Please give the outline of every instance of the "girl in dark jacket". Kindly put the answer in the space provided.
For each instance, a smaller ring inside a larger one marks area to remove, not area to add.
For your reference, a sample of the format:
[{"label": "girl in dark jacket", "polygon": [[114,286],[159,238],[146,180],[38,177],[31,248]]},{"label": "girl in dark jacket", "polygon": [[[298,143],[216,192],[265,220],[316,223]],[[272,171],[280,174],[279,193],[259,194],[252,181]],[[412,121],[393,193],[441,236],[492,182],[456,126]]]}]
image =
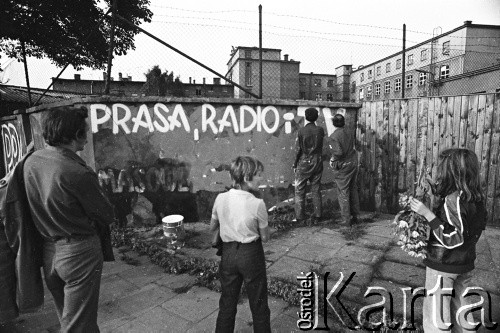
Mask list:
[{"label": "girl in dark jacket", "polygon": [[[466,311],[458,309],[470,303],[470,297],[464,297],[464,292],[470,283],[473,274],[474,264],[476,257],[476,244],[485,226],[486,219],[485,200],[480,184],[480,173],[478,160],[476,154],[471,150],[454,148],[445,150],[440,154],[435,191],[440,203],[434,213],[421,202],[413,198],[410,201],[411,209],[426,218],[431,228],[431,233],[427,248],[427,257],[423,262],[427,266],[425,287],[427,292],[423,307],[423,324],[425,332],[468,332],[474,327],[472,315],[466,315]],[[443,295],[450,295],[453,290],[453,297]]]}]

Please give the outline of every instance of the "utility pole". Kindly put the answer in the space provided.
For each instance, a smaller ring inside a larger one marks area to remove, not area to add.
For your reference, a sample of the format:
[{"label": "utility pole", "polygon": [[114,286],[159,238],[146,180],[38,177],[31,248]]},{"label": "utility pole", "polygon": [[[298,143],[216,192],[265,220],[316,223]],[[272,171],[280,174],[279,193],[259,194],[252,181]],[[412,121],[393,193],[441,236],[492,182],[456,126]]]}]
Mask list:
[{"label": "utility pole", "polygon": [[262,5],[259,5],[259,95],[261,100],[263,97],[263,84],[262,80],[263,76],[262,69],[262,22]]},{"label": "utility pole", "polygon": [[403,24],[403,39],[402,58],[402,82],[401,86],[402,94],[401,93],[402,98],[405,98],[405,62],[406,64],[405,57],[406,37],[406,24]]},{"label": "utility pole", "polygon": [[114,37],[116,20],[117,0],[113,0],[112,5],[112,18],[111,25],[110,38],[110,42],[108,51],[107,72],[106,80],[105,84],[104,93],[105,95],[109,94],[110,89],[111,73],[112,61],[113,57],[114,43]]},{"label": "utility pole", "polygon": [[26,54],[25,43],[23,39],[21,42],[22,53],[24,66],[25,72],[26,81],[28,92],[28,101],[30,108],[32,105],[31,92],[29,78],[28,67],[27,63]]}]

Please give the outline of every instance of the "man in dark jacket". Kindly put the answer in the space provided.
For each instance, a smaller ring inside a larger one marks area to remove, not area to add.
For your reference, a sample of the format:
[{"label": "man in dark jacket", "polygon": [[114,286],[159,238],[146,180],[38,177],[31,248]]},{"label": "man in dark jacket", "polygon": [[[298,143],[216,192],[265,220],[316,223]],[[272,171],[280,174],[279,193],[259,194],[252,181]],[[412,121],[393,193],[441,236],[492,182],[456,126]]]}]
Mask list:
[{"label": "man in dark jacket", "polygon": [[358,155],[354,147],[354,135],[345,129],[345,118],[340,114],[336,114],[332,119],[335,129],[329,138],[329,148],[331,152],[330,164],[333,169],[334,177],[338,190],[338,198],[341,210],[342,221],[341,225],[350,226],[356,222],[360,211],[357,181],[358,167]]},{"label": "man in dark jacket", "polygon": [[295,174],[295,210],[297,222],[303,222],[305,219],[304,205],[305,207],[305,192],[307,181],[311,186],[311,191],[314,209],[311,219],[314,224],[321,218],[322,212],[322,205],[320,189],[323,166],[322,157],[323,141],[325,134],[323,128],[316,125],[315,122],[318,117],[318,111],[314,108],[309,108],[305,110],[306,125],[299,129],[296,141],[296,154],[293,166]]},{"label": "man in dark jacket", "polygon": [[99,186],[97,174],[75,153],[83,150],[87,142],[87,134],[89,127],[86,120],[88,111],[84,108],[60,107],[48,111],[42,118],[42,134],[48,147],[37,151],[27,158],[24,167],[24,176],[26,192],[33,220],[43,239],[43,265],[46,284],[53,296],[62,332],[98,332],[97,319],[99,292],[103,261],[103,254],[98,232],[114,221],[113,208]]}]

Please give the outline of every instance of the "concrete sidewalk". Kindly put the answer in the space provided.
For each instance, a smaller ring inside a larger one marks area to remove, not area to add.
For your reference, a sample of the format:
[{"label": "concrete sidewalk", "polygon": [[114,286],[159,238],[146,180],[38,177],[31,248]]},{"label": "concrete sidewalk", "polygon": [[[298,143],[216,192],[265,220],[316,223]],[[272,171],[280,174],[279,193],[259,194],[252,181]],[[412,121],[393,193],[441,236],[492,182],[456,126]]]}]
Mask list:
[{"label": "concrete sidewalk", "polygon": [[[347,278],[352,272],[356,273],[343,295],[345,302],[360,306],[368,303],[363,296],[369,286],[385,287],[394,297],[394,311],[401,314],[403,295],[400,288],[424,286],[425,270],[420,260],[409,256],[396,246],[390,224],[393,216],[380,216],[362,226],[358,236],[353,240],[346,239],[346,229],[339,227],[332,221],[325,221],[318,226],[293,228],[285,232],[279,232],[264,246],[269,280],[279,280],[297,284],[297,277],[302,272],[314,271],[320,273],[330,272],[329,288],[333,287],[341,271]],[[117,262],[105,263],[100,299],[99,320],[101,332],[213,332],[218,311],[219,293],[196,285],[196,277],[188,275],[172,275],[164,273],[162,269],[151,263],[146,256],[140,256],[131,251],[127,255],[129,264],[119,259],[122,255],[117,252]],[[488,228],[479,241],[474,284],[487,290],[491,294],[494,320],[500,323],[500,229]],[[38,313],[21,316],[15,323],[17,332],[57,332],[58,322],[49,293],[47,292],[45,307]],[[272,327],[274,332],[298,332],[297,323],[299,307],[288,305],[282,298],[270,297],[269,304],[271,309]],[[203,258],[207,260],[219,260],[209,243],[208,225],[203,223],[191,223],[184,226],[196,237],[189,242],[199,244],[195,247],[183,247],[182,256]],[[252,332],[251,317],[247,299],[239,305],[236,323],[236,332]],[[332,331],[341,332],[338,320],[329,320]],[[417,302],[417,320],[421,315],[421,302]]]}]

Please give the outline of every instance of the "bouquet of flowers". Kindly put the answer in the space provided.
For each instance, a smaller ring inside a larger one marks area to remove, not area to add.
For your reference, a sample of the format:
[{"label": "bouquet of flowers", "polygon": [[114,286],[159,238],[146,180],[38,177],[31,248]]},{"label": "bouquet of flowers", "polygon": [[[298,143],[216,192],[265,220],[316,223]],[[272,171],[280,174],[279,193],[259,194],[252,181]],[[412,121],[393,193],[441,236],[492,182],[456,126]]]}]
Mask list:
[{"label": "bouquet of flowers", "polygon": [[[396,215],[394,221],[392,222],[393,230],[393,234],[398,235],[398,240],[397,245],[399,245],[403,251],[407,252],[411,256],[415,257],[426,258],[426,248],[430,230],[428,223],[424,217],[412,211],[411,211],[409,202],[411,196],[409,193],[399,194],[399,206],[402,210]],[[424,179],[424,174],[430,174],[429,170],[426,170],[425,163],[425,159],[423,159],[415,189],[414,197],[420,201],[425,202],[428,196],[429,188],[433,184],[425,184]]]}]

